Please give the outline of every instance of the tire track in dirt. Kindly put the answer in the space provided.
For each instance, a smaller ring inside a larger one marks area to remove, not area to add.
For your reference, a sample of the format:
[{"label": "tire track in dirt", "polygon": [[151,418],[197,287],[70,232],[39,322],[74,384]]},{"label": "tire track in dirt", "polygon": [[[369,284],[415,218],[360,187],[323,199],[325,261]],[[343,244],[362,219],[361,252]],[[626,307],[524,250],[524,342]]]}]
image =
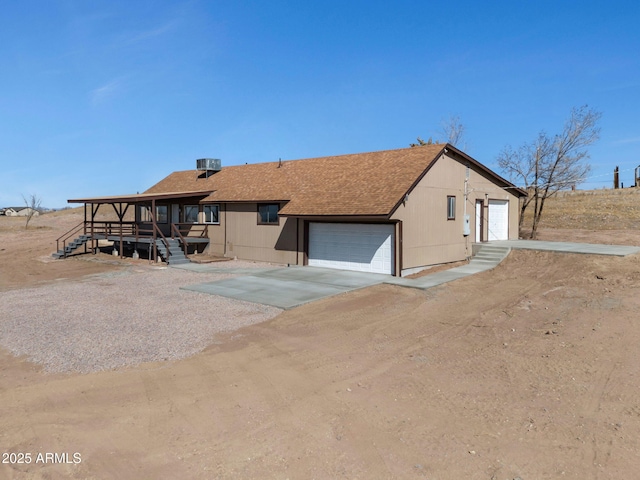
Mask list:
[{"label": "tire track in dirt", "polygon": [[[267,396],[259,394],[265,391],[263,385],[257,386],[251,369],[243,369],[240,376],[236,365],[228,365],[224,351],[215,356],[200,355],[175,365],[176,370],[168,382],[161,369],[151,371],[144,377],[145,395],[149,398],[151,411],[148,418],[150,436],[165,439],[168,448],[174,455],[173,463],[178,467],[183,464],[196,465],[204,472],[216,472],[216,478],[235,478],[243,471],[244,463],[241,458],[257,457],[265,442],[258,442],[259,432],[264,429],[264,414],[276,408],[270,392]],[[246,431],[246,436],[240,439],[234,436],[237,431]],[[231,461],[230,452],[235,453],[238,457],[235,461]],[[229,366],[235,374],[224,373]],[[245,450],[247,455],[238,455]]]},{"label": "tire track in dirt", "polygon": [[[345,334],[310,339],[296,334],[307,334],[300,324],[281,332],[278,319],[246,330],[248,347],[260,343],[262,347],[259,352],[253,351],[245,355],[248,361],[243,367],[243,377],[249,378],[259,392],[272,391],[271,396],[261,398],[268,414],[261,418],[260,428],[251,431],[251,442],[260,445],[268,437],[273,438],[276,427],[279,433],[294,432],[300,436],[300,445],[326,445],[322,448],[335,450],[336,461],[325,467],[325,475],[340,474],[343,465],[349,464],[351,471],[358,471],[359,464],[364,471],[374,468],[384,473],[386,466],[377,449],[368,441],[368,431],[377,436],[382,432],[371,424],[370,412],[360,414],[359,400],[351,394],[348,386],[359,380],[377,378],[383,375],[397,361],[396,356],[415,336],[413,332],[395,328],[394,324],[401,321],[402,315],[397,314],[392,317],[385,317],[385,321],[372,324],[363,318],[350,324]],[[335,440],[326,446],[327,439],[299,431],[300,425],[326,425],[321,431]],[[348,368],[351,356],[356,364],[362,355],[376,360],[364,363],[377,365],[374,370]],[[350,431],[354,414],[362,419],[356,430],[365,429],[357,434]],[[394,339],[401,338],[400,347],[387,351]],[[261,377],[255,377],[254,363],[260,365]],[[298,312],[299,318],[304,318],[309,312]],[[291,362],[297,367],[291,371]],[[385,332],[394,331],[393,337]],[[285,317],[284,323],[291,325]],[[417,299],[416,306],[423,300]]]},{"label": "tire track in dirt", "polygon": [[[315,334],[316,328],[304,322],[289,330],[288,343],[287,347],[294,361],[303,363],[306,371],[326,372],[334,376],[336,363],[343,365],[355,363],[349,359],[364,356],[382,359],[395,355],[408,343],[407,339],[416,339],[422,327],[419,321],[411,329],[406,328],[406,315],[414,316],[423,300],[418,293],[409,292],[408,303],[403,301],[401,309],[395,302],[391,302],[383,311],[383,319],[374,320],[377,306],[367,307],[356,312],[347,311],[330,317],[327,322],[338,327],[337,329],[325,329],[335,333],[329,335]],[[376,290],[366,291],[351,292],[354,302],[360,304],[380,296]],[[294,313],[285,313],[289,318],[304,319],[305,316],[314,314],[318,311],[325,313],[324,305],[317,304],[306,308],[315,312],[300,310]],[[387,352],[389,346],[397,343],[404,345]],[[311,338],[312,347],[301,349],[300,345],[307,345]],[[400,288],[401,287],[381,286],[384,290]],[[359,373],[353,372],[351,377]],[[274,326],[278,327],[278,321]]]},{"label": "tire track in dirt", "polygon": [[[599,368],[596,377],[590,386],[587,394],[581,403],[580,416],[583,420],[586,427],[592,429],[598,421],[601,406],[603,398],[612,388],[611,381],[614,373],[618,365],[614,362],[608,362]],[[600,478],[599,472],[603,470],[607,465],[611,457],[612,443],[610,437],[605,438],[596,433],[589,433],[588,437],[585,441],[585,450],[583,453],[584,460],[594,466],[594,480]]]},{"label": "tire track in dirt", "polygon": [[608,363],[600,367],[596,376],[595,380],[591,385],[587,394],[583,402],[582,401],[581,416],[586,418],[590,418],[599,411],[603,396],[608,388],[612,375],[616,368],[616,364],[612,362],[608,362]]}]

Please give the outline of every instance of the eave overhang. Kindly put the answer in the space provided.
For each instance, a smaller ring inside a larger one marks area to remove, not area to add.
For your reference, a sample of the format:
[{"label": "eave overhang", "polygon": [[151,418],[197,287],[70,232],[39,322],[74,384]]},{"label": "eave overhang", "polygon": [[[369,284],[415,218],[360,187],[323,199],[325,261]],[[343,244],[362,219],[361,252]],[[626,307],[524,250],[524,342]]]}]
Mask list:
[{"label": "eave overhang", "polygon": [[188,198],[205,197],[211,194],[212,190],[208,190],[204,191],[184,192],[173,192],[141,194],[125,195],[114,196],[96,197],[76,199],[70,199],[66,201],[69,203],[100,204],[131,203],[143,203],[150,202],[154,200],[168,200],[182,198]]}]

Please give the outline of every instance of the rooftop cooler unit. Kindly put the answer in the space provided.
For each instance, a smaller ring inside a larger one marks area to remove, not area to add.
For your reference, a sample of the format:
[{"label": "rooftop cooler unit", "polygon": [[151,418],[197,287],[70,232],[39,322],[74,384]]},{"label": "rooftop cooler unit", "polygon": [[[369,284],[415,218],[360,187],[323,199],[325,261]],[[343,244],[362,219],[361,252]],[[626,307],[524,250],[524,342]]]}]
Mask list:
[{"label": "rooftop cooler unit", "polygon": [[213,173],[217,172],[221,170],[221,160],[212,158],[204,158],[202,159],[197,159],[196,162],[198,171],[204,171],[207,178]]}]

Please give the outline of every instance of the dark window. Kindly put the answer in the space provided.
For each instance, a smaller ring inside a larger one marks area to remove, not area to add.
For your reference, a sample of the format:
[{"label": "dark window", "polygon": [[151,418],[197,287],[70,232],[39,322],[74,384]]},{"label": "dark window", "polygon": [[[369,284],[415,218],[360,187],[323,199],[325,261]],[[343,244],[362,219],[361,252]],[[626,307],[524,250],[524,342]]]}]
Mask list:
[{"label": "dark window", "polygon": [[[147,206],[141,205],[139,208],[139,214],[140,222],[145,223],[149,223],[153,222],[151,213],[152,209],[151,206]],[[156,223],[167,223],[168,219],[168,207],[165,205],[156,205]]]},{"label": "dark window", "polygon": [[198,219],[199,207],[196,205],[187,205],[183,208],[185,208],[184,212],[184,219],[185,223],[198,223]]},{"label": "dark window", "polygon": [[456,197],[454,196],[447,196],[447,219],[450,220],[455,220],[456,201]]},{"label": "dark window", "polygon": [[148,223],[152,222],[151,213],[151,207],[142,205],[140,205],[139,208],[139,214],[140,222],[147,223]]},{"label": "dark window", "polygon": [[276,225],[279,223],[278,216],[279,204],[258,204],[258,224],[265,224]]},{"label": "dark window", "polygon": [[219,224],[219,205],[203,205],[204,221],[206,223]]},{"label": "dark window", "polygon": [[166,205],[157,205],[156,208],[156,223],[163,223],[163,224],[168,222],[168,206]]}]

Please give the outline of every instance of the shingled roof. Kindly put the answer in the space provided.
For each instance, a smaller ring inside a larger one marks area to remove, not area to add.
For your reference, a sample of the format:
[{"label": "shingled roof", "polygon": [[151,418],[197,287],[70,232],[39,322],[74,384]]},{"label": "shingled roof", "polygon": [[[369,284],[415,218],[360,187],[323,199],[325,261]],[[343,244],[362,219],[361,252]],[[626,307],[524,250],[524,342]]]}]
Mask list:
[{"label": "shingled roof", "polygon": [[203,199],[202,203],[215,202],[265,202],[288,201],[280,211],[283,216],[359,215],[368,216],[389,215],[411,188],[443,152],[445,147],[453,148],[446,144],[434,144],[420,147],[299,160],[253,164],[226,167],[206,178],[203,172],[195,170],[175,172],[147,190],[145,194],[182,191],[186,192],[210,190],[211,194]]}]

